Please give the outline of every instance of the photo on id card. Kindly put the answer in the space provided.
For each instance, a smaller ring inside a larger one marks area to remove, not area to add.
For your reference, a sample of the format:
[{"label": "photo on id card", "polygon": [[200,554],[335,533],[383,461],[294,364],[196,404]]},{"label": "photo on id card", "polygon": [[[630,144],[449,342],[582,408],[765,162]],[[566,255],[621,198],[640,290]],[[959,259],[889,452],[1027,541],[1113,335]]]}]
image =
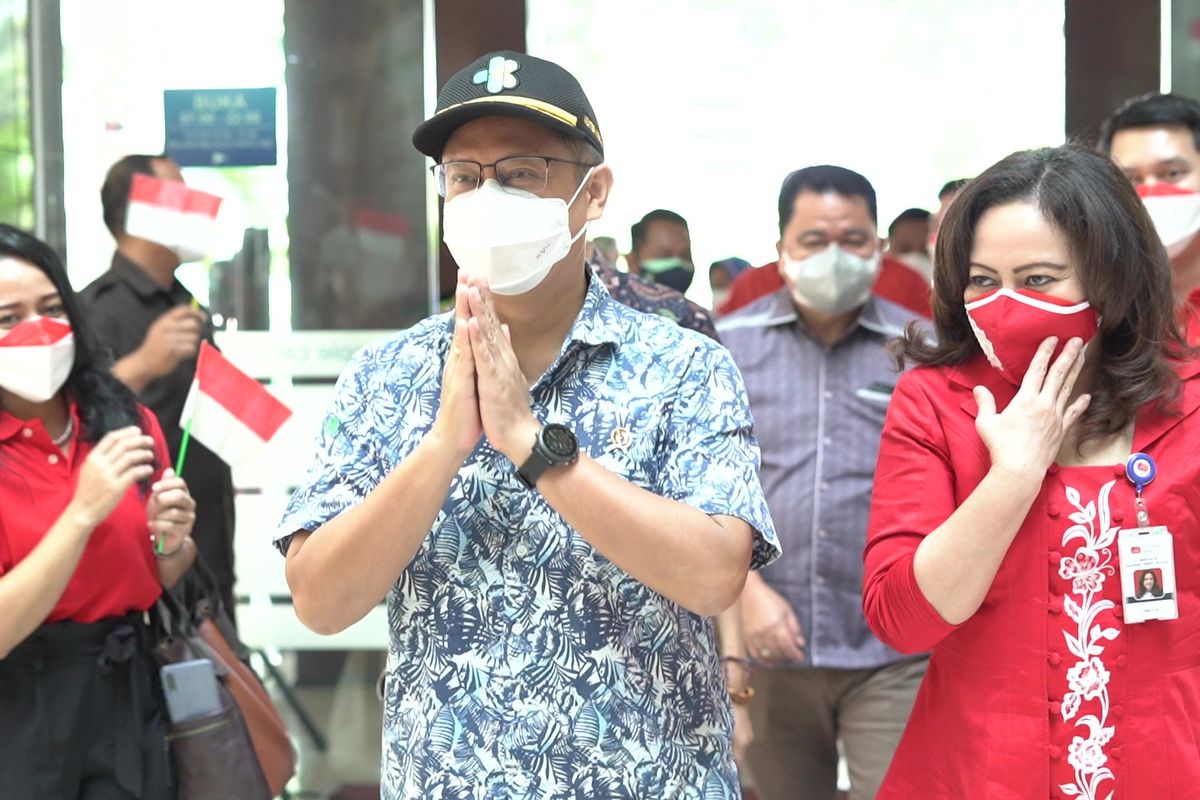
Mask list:
[{"label": "photo on id card", "polygon": [[1122,530],[1118,538],[1124,621],[1128,624],[1157,620],[1170,620],[1178,618],[1172,536],[1164,526]]}]

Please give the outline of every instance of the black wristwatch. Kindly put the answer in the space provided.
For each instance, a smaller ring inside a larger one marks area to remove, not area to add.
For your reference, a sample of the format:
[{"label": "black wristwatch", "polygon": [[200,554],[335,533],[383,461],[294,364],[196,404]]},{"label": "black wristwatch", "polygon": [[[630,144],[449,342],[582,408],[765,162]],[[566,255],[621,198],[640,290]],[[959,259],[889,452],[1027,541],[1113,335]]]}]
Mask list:
[{"label": "black wristwatch", "polygon": [[568,427],[555,423],[551,423],[542,427],[535,440],[531,454],[517,471],[517,476],[527,487],[532,489],[543,474],[552,466],[565,466],[574,463],[578,456],[578,439]]}]

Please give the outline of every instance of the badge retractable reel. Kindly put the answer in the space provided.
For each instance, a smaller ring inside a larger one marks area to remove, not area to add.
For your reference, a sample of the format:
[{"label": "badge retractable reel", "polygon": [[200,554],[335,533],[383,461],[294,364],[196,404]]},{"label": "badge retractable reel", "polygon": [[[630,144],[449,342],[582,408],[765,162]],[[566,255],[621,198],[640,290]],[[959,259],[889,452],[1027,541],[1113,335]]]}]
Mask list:
[{"label": "badge retractable reel", "polygon": [[1166,525],[1151,526],[1145,495],[1146,487],[1153,482],[1157,474],[1157,467],[1153,458],[1144,453],[1134,453],[1125,462],[1125,475],[1135,488],[1136,527],[1119,531],[1118,542],[1124,620],[1127,625],[1155,620],[1170,620],[1178,618],[1178,609],[1173,550],[1173,538]]}]

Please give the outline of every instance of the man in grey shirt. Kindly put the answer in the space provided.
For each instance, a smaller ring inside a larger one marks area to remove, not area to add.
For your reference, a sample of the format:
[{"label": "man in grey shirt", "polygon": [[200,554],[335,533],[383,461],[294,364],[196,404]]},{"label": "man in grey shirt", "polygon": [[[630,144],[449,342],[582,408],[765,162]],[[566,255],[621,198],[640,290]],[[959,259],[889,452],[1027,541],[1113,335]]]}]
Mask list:
[{"label": "man in grey shirt", "polygon": [[875,192],[864,176],[837,166],[815,166],[792,173],[784,182],[779,199],[780,267],[786,286],[719,321],[717,330],[743,373],[762,450],[761,480],[786,556],[770,568],[749,577],[742,598],[742,622],[749,654],[763,668],[754,680],[757,693],[750,707],[756,737],[747,754],[748,771],[763,800],[797,797],[832,799],[836,793],[839,738],[849,765],[853,800],[873,799],[904,728],[925,669],[926,659],[906,659],[877,640],[868,629],[861,610],[862,560],[878,444],[895,372],[885,346],[913,317],[913,313],[871,293],[881,265]]}]

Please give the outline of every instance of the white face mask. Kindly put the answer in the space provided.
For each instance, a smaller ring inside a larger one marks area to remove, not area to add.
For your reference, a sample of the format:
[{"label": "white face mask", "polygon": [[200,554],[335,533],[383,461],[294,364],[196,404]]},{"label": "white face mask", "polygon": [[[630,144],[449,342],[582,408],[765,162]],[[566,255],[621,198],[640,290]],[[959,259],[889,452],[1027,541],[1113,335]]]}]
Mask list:
[{"label": "white face mask", "polygon": [[803,259],[793,261],[785,253],[781,258],[781,268],[790,281],[793,297],[801,304],[826,314],[841,314],[864,304],[870,295],[882,263],[881,255],[878,250],[869,258],[864,259],[831,243],[829,247]]},{"label": "white face mask", "polygon": [[727,288],[723,289],[712,289],[712,308],[714,312],[722,306],[728,298],[730,293],[730,289]]},{"label": "white face mask", "polygon": [[920,274],[926,278],[931,278],[933,270],[933,265],[930,257],[928,253],[921,251],[917,251],[891,256]]},{"label": "white face mask", "polygon": [[1185,250],[1200,232],[1200,192],[1176,193],[1144,194],[1139,186],[1139,193],[1150,217],[1163,244],[1172,258]]},{"label": "white face mask", "polygon": [[569,224],[569,210],[594,170],[590,168],[569,202],[558,198],[543,198],[528,192],[502,188],[496,180],[488,179],[476,189],[446,202],[444,209],[444,240],[461,269],[469,275],[485,278],[494,294],[519,295],[530,291],[542,282],[556,263],[566,256],[572,245],[587,231],[587,223],[572,237]]},{"label": "white face mask", "polygon": [[75,348],[71,327],[66,321],[46,317],[35,317],[19,324],[0,336],[0,387],[30,402],[44,403],[54,397],[67,380],[74,362]]}]

